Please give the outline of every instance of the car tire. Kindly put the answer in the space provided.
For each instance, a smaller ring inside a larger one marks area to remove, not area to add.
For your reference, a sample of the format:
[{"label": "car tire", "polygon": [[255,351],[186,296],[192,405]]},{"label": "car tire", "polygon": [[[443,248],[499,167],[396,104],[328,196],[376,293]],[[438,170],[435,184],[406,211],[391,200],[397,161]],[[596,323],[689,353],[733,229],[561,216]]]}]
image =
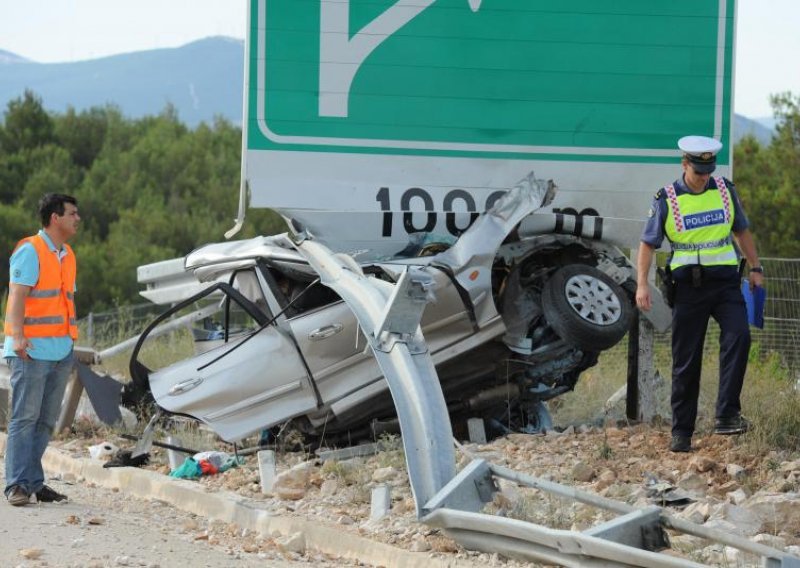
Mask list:
[{"label": "car tire", "polygon": [[600,351],[616,345],[624,336],[630,327],[633,317],[633,308],[629,299],[622,287],[601,271],[591,266],[579,264],[571,264],[558,269],[545,284],[542,293],[542,306],[545,318],[552,329],[567,343],[586,351]]}]

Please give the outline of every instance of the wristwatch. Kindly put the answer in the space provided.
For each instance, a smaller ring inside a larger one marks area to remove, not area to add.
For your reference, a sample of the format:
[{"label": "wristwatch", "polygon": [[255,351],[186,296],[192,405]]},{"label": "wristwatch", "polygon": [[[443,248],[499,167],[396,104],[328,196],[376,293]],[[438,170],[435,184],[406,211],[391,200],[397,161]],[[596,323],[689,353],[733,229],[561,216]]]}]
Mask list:
[{"label": "wristwatch", "polygon": [[764,273],[764,269],[763,266],[755,266],[757,267],[752,267],[750,268],[750,272],[754,272],[763,274]]}]

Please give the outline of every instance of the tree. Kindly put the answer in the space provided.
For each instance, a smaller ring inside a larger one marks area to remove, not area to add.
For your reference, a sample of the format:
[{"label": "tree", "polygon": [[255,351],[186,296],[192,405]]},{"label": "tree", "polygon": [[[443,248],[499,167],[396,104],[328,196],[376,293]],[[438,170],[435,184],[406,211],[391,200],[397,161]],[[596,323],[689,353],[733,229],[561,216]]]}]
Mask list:
[{"label": "tree", "polygon": [[67,109],[66,115],[55,117],[55,136],[61,146],[67,150],[76,166],[85,170],[89,169],[105,145],[106,134],[111,124],[121,119],[121,114],[118,108],[110,105],[105,107],[94,107],[88,110],[78,113],[71,107]]},{"label": "tree", "polygon": [[6,154],[0,153],[0,203],[5,204],[10,204],[15,202],[21,194],[30,173],[30,167],[29,156],[22,154]]},{"label": "tree", "polygon": [[5,116],[4,125],[0,147],[6,154],[13,154],[26,149],[32,149],[54,142],[54,127],[52,119],[45,110],[40,99],[31,90],[26,90],[22,97],[9,102]]},{"label": "tree", "polygon": [[776,135],[769,146],[762,147],[750,137],[744,139],[735,147],[736,185],[746,210],[762,256],[800,257],[800,221],[796,213],[800,208],[800,97],[795,97],[789,93],[771,96],[771,102],[777,122]]},{"label": "tree", "polygon": [[18,241],[23,238],[36,233],[39,225],[35,211],[27,211],[20,206],[0,203],[0,217],[3,229],[0,233],[0,297],[5,298],[8,290],[9,276],[9,265],[8,261]]}]

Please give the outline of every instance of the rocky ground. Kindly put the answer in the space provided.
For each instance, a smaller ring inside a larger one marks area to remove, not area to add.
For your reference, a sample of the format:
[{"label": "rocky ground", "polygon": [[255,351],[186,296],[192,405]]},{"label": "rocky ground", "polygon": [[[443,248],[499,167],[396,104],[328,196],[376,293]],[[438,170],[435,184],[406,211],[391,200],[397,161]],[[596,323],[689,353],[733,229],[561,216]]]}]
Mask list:
[{"label": "rocky ground", "polygon": [[[669,431],[645,426],[574,427],[544,435],[513,434],[484,445],[468,444],[464,448],[469,454],[522,473],[567,485],[641,507],[657,504],[666,506],[674,515],[704,526],[735,532],[753,540],[800,556],[800,457],[775,453],[757,456],[749,453],[744,438],[712,436],[694,438],[695,452],[677,455],[667,451]],[[436,556],[477,559],[488,565],[518,565],[513,561],[466,551],[441,533],[416,521],[400,440],[382,439],[381,450],[375,455],[323,462],[312,454],[277,452],[277,477],[271,493],[262,493],[256,455],[247,457],[244,464],[220,474],[203,476],[196,481],[209,489],[234,491],[275,514],[300,516],[333,523],[345,530],[412,551],[425,551]],[[556,528],[582,530],[613,516],[600,510],[534,490],[504,482],[490,509],[496,513]],[[713,565],[758,565],[757,559],[692,536],[671,533],[673,548],[693,560]],[[283,548],[299,559],[309,554],[300,544],[271,538],[237,539],[236,528],[198,526],[198,532],[214,539],[229,539],[228,546],[245,555]],[[371,490],[382,483],[391,487],[391,511],[381,519],[371,519]],[[59,441],[61,448],[86,458],[88,447],[101,441],[96,438]],[[145,467],[169,474],[164,450],[153,449],[151,464]],[[459,468],[472,459],[461,452]],[[131,442],[111,440],[123,446]]]}]

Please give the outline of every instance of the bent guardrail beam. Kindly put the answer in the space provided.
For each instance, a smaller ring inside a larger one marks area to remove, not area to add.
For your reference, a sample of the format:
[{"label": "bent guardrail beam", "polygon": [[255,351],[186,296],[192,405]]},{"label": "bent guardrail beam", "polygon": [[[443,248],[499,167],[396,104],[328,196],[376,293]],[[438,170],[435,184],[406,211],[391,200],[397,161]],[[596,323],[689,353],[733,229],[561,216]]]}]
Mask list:
[{"label": "bent guardrail beam", "polygon": [[[495,552],[508,556],[572,567],[598,565],[598,558],[613,565],[653,568],[694,567],[705,566],[684,558],[662,554],[656,551],[670,547],[663,530],[669,528],[738,549],[760,557],[765,568],[800,568],[800,559],[784,552],[749,540],[745,537],[706,527],[672,516],[662,507],[654,506],[642,509],[609,498],[517,472],[475,458],[438,494],[423,508],[429,513],[420,521],[443,530],[463,546],[488,552]],[[555,529],[528,522],[479,513],[485,504],[492,501],[492,494],[496,489],[495,478],[511,481],[517,484],[619,514],[619,516],[581,532]]]},{"label": "bent guardrail beam", "polygon": [[411,487],[417,506],[417,515],[421,514],[420,506],[436,494],[455,474],[455,455],[452,443],[452,432],[444,399],[432,362],[419,327],[419,320],[430,293],[432,278],[420,267],[408,267],[396,285],[366,276],[352,260],[332,253],[323,245],[307,239],[299,239],[296,246],[320,276],[321,283],[334,289],[353,311],[371,346],[376,359],[388,383],[397,411],[401,429]]}]

